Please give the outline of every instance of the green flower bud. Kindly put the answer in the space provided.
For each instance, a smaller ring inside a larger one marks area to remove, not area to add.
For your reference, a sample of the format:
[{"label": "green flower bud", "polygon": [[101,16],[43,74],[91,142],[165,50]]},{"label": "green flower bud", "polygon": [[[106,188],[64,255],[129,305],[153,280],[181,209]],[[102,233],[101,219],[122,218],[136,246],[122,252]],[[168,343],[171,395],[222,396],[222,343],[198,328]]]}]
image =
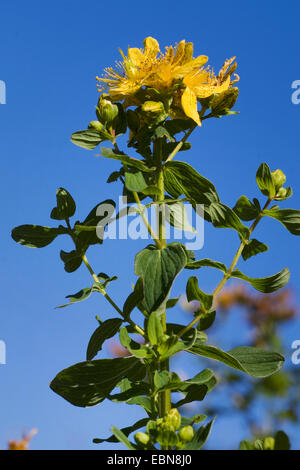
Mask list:
[{"label": "green flower bud", "polygon": [[101,95],[98,101],[98,104],[96,108],[96,113],[98,118],[101,123],[106,124],[110,124],[117,116],[119,112],[119,109],[117,105],[112,103],[109,99],[105,99],[108,95],[104,94],[102,95]]},{"label": "green flower bud", "polygon": [[149,435],[148,435],[145,433],[141,432],[137,432],[134,437],[137,444],[146,445],[149,443],[150,439]]},{"label": "green flower bud", "polygon": [[177,409],[175,408],[174,408],[170,410],[165,418],[165,420],[169,427],[171,427],[175,430],[179,429],[181,422],[181,417]]},{"label": "green flower bud", "polygon": [[277,191],[282,187],[286,180],[286,176],[279,168],[271,173],[273,181],[276,191]]},{"label": "green flower bud", "polygon": [[276,198],[278,197],[279,198],[285,198],[287,194],[287,188],[282,187],[277,191]]},{"label": "green flower bud", "polygon": [[194,435],[194,431],[192,426],[189,425],[184,427],[179,431],[179,436],[181,440],[185,442],[189,442],[193,439]]},{"label": "green flower bud", "polygon": [[99,131],[103,131],[103,124],[102,124],[98,121],[91,121],[88,126],[89,128],[93,128]]},{"label": "green flower bud", "polygon": [[154,121],[166,119],[167,115],[165,111],[164,106],[162,102],[152,101],[145,101],[141,107],[141,111],[143,115],[147,120]]},{"label": "green flower bud", "polygon": [[272,437],[266,437],[264,440],[264,450],[274,450],[275,443],[275,439]]}]

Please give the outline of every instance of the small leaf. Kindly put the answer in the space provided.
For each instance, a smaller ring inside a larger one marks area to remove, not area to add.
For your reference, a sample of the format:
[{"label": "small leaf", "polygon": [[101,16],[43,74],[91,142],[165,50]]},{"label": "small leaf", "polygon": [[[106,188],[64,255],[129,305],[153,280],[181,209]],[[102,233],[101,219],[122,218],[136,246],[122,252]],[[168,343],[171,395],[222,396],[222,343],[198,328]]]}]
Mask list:
[{"label": "small leaf", "polygon": [[[126,435],[128,438],[128,435],[137,430],[146,426],[147,422],[148,422],[148,418],[143,418],[131,426],[126,427],[121,429],[122,433]],[[106,442],[118,442],[118,440],[115,436],[114,434],[109,437],[105,439],[101,439],[97,438],[93,439],[93,443],[97,443],[95,444]]]},{"label": "small leaf", "polygon": [[267,245],[255,239],[251,239],[247,245],[244,248],[242,252],[242,256],[245,261],[251,257],[256,255],[260,253],[266,252],[269,249]]},{"label": "small leaf", "polygon": [[126,155],[122,155],[116,154],[113,150],[113,149],[106,148],[102,148],[100,157],[101,156],[112,159],[121,161],[124,164],[130,166],[128,167],[136,168],[144,172],[152,172],[157,168],[153,167],[149,168],[143,161],[136,159],[130,157]]},{"label": "small leaf", "polygon": [[151,344],[153,345],[157,345],[160,341],[160,340],[164,333],[161,321],[157,313],[158,312],[152,312],[149,317],[147,327],[147,335]]},{"label": "small leaf", "polygon": [[113,433],[118,440],[120,442],[124,444],[128,449],[132,450],[136,450],[136,446],[130,442],[125,434],[119,429],[115,426],[113,426],[111,430],[112,430]]},{"label": "small leaf", "polygon": [[179,297],[177,298],[168,299],[167,304],[166,302],[166,307],[167,309],[172,308],[176,305],[179,299]]},{"label": "small leaf", "polygon": [[93,290],[92,286],[87,288],[84,288],[78,292],[74,294],[70,295],[68,295],[65,297],[71,300],[66,304],[61,305],[55,308],[62,308],[73,304],[74,303],[80,302],[87,299],[91,294]]},{"label": "small leaf", "polygon": [[258,207],[249,201],[249,199],[245,196],[241,196],[236,203],[236,204],[233,209],[233,210],[241,220],[245,221],[249,221],[253,220],[259,215],[260,211]]},{"label": "small leaf", "polygon": [[210,260],[211,259],[203,259],[201,260],[191,261],[184,267],[187,269],[198,269],[202,267],[209,267],[218,269],[224,272],[225,274],[227,271],[227,267],[222,263]]},{"label": "small leaf", "polygon": [[191,277],[188,281],[186,288],[186,293],[188,302],[195,300],[198,300],[201,304],[205,311],[209,311],[212,306],[213,300],[213,295],[206,294],[206,293],[199,289],[198,283],[198,279],[195,277]]},{"label": "small leaf", "polygon": [[280,289],[286,285],[289,279],[290,275],[289,269],[286,268],[281,271],[269,277],[261,278],[251,278],[247,276],[238,270],[232,271],[231,277],[242,279],[251,284],[254,288],[263,293],[271,293],[276,291]]},{"label": "small leaf", "polygon": [[61,259],[64,263],[64,268],[66,272],[71,273],[75,271],[81,266],[82,262],[82,256],[75,250],[70,251],[72,252],[66,252],[62,250],[60,252],[60,257]]},{"label": "small leaf", "polygon": [[216,311],[212,311],[205,313],[200,319],[197,326],[197,328],[198,330],[203,331],[211,327],[215,320],[216,315]]},{"label": "small leaf", "polygon": [[126,318],[130,315],[134,308],[138,306],[142,301],[144,297],[144,292],[143,281],[140,277],[136,283],[134,290],[128,297],[125,302],[123,308],[123,313]]},{"label": "small leaf", "polygon": [[164,207],[165,214],[167,222],[172,226],[177,229],[184,231],[193,232],[193,233],[197,231],[190,225],[187,213],[184,204],[177,202],[178,203],[166,204]]},{"label": "small leaf", "polygon": [[143,173],[139,171],[137,172],[130,172],[126,171],[125,174],[125,183],[127,190],[131,191],[132,192],[143,192],[147,187],[148,186],[144,178]]},{"label": "small leaf", "polygon": [[262,163],[258,169],[256,175],[256,181],[259,188],[263,194],[271,198],[273,198],[274,197],[276,193],[276,189],[273,180],[271,172],[269,167],[266,163]]},{"label": "small leaf", "polygon": [[248,239],[250,234],[249,228],[243,225],[238,217],[235,212],[225,205],[224,204],[213,202],[209,207],[209,211],[213,225],[218,228],[230,228],[236,230],[240,235],[242,239]]},{"label": "small leaf", "polygon": [[112,137],[107,134],[102,132],[95,129],[89,129],[85,130],[74,132],[71,136],[71,142],[78,146],[89,150],[94,149],[98,145],[104,140],[110,140]]},{"label": "small leaf", "polygon": [[46,246],[53,242],[58,235],[64,234],[68,233],[67,229],[61,226],[58,228],[54,228],[36,225],[21,225],[13,229],[11,235],[14,240],[18,243],[25,246],[35,248],[41,248]]},{"label": "small leaf", "polygon": [[140,344],[132,340],[129,335],[126,327],[122,327],[120,331],[120,341],[123,347],[127,349],[132,355],[138,358],[151,358],[152,356],[151,350],[146,346]]},{"label": "small leaf", "polygon": [[293,235],[300,235],[300,211],[292,209],[272,209],[263,211],[263,216],[267,216],[277,220]]},{"label": "small leaf", "polygon": [[102,348],[104,341],[114,336],[119,330],[122,323],[122,320],[118,318],[112,318],[103,322],[94,332],[91,337],[87,348],[86,357],[87,361],[92,360]]},{"label": "small leaf", "polygon": [[56,192],[57,207],[55,207],[52,211],[50,216],[52,219],[59,220],[64,220],[69,218],[73,216],[76,210],[76,205],[74,200],[68,191],[63,188],[59,188]]},{"label": "small leaf", "polygon": [[211,431],[211,429],[215,419],[211,420],[207,425],[203,426],[200,427],[196,432],[194,437],[192,441],[186,444],[185,449],[186,450],[200,450],[204,445],[208,438]]}]

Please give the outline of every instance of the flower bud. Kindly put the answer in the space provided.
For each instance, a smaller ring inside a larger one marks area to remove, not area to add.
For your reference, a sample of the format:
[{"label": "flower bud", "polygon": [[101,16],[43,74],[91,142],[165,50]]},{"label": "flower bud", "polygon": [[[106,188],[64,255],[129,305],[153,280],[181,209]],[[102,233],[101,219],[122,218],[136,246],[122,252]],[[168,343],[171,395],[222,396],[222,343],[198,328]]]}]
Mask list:
[{"label": "flower bud", "polygon": [[279,198],[285,198],[287,194],[287,188],[282,187],[277,191],[276,198],[277,200],[277,196]]},{"label": "flower bud", "polygon": [[275,443],[275,439],[272,437],[266,437],[264,440],[264,450],[274,450]]},{"label": "flower bud", "polygon": [[160,117],[165,115],[165,111],[164,106],[162,102],[152,101],[145,101],[141,107],[142,113],[148,118],[152,120]]},{"label": "flower bud", "polygon": [[98,121],[91,121],[88,126],[89,128],[93,128],[99,131],[103,131],[103,124],[102,124]]},{"label": "flower bud", "polygon": [[179,436],[181,440],[185,442],[189,442],[193,439],[194,435],[194,431],[192,426],[189,425],[184,427],[179,431]]},{"label": "flower bud", "polygon": [[273,181],[276,191],[277,191],[282,187],[286,180],[286,176],[279,168],[271,173]]},{"label": "flower bud", "polygon": [[119,110],[118,106],[117,105],[112,103],[109,99],[105,99],[108,95],[104,94],[102,95],[101,95],[98,101],[98,104],[96,108],[96,113],[98,118],[101,123],[105,124],[109,124],[117,117]]},{"label": "flower bud", "polygon": [[169,426],[174,428],[174,430],[175,430],[179,429],[181,422],[181,417],[177,409],[176,408],[172,408],[168,413],[165,419],[166,419],[166,422]]},{"label": "flower bud", "polygon": [[141,432],[137,432],[134,437],[137,444],[146,445],[149,443],[150,438],[148,434]]}]

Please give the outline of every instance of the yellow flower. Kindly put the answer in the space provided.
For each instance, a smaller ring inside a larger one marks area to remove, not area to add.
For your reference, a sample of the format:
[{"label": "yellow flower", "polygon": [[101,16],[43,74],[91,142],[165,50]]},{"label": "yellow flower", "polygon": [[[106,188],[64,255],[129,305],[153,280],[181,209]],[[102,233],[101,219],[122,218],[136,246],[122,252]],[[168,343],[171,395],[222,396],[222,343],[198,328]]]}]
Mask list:
[{"label": "yellow flower", "polygon": [[209,71],[209,68],[203,69],[203,68],[198,71],[187,74],[184,78],[183,82],[186,87],[181,98],[182,107],[186,115],[194,120],[199,126],[201,123],[197,109],[197,99],[206,98],[214,94],[221,93],[228,89],[240,79],[236,74],[234,81],[231,81],[231,76],[235,71],[237,66],[236,61],[234,64],[235,56],[232,59],[226,60],[217,77],[214,75],[213,71]]},{"label": "yellow flower", "polygon": [[124,107],[142,104],[136,93],[143,87],[153,88],[162,95],[173,96],[174,109],[170,111],[172,116],[177,114],[176,107],[183,110],[185,116],[191,118],[199,125],[201,124],[197,108],[197,99],[208,97],[215,93],[221,93],[233,85],[238,79],[231,81],[231,76],[236,68],[236,63],[232,64],[235,58],[226,61],[217,76],[207,67],[203,67],[209,58],[205,55],[201,55],[193,59],[193,43],[186,43],[183,39],[175,48],[171,46],[166,48],[165,54],[161,53],[157,40],[151,37],[144,39],[144,49],[128,48],[127,57],[121,52],[124,62],[117,62],[116,67],[105,69],[105,75],[101,77],[96,77],[99,92],[107,91],[113,101],[125,100]]}]

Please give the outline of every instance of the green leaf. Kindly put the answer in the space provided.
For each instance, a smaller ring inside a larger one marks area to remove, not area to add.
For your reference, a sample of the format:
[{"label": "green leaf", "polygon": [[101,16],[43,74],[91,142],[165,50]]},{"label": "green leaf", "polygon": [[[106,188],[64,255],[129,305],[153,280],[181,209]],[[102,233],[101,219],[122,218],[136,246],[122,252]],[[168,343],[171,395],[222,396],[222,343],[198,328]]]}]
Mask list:
[{"label": "green leaf", "polygon": [[269,167],[266,163],[262,163],[258,169],[256,175],[256,181],[259,188],[263,194],[272,198],[274,197],[276,193],[276,189],[273,180],[271,172]]},{"label": "green leaf", "polygon": [[57,207],[53,208],[53,209],[50,216],[52,219],[59,220],[63,220],[68,219],[68,218],[73,216],[76,210],[76,205],[74,200],[68,191],[63,188],[58,188],[56,192]]},{"label": "green leaf", "polygon": [[120,341],[123,347],[127,349],[132,355],[138,358],[151,358],[152,356],[151,350],[148,347],[138,343],[132,340],[129,335],[126,327],[122,327],[120,331]]},{"label": "green leaf", "polygon": [[35,248],[41,248],[46,246],[53,242],[58,235],[67,234],[68,232],[66,228],[61,226],[58,228],[54,228],[36,225],[21,225],[13,229],[11,235],[14,240],[18,243],[25,246]]},{"label": "green leaf", "polygon": [[71,142],[78,146],[89,150],[94,149],[98,145],[104,140],[111,140],[111,136],[109,136],[109,134],[99,131],[95,129],[89,129],[85,130],[74,132],[71,136]]},{"label": "green leaf", "polygon": [[186,417],[182,416],[181,419],[181,424],[180,428],[185,427],[183,426],[198,424],[202,422],[206,419],[207,419],[207,416],[203,414],[197,414],[191,417]]},{"label": "green leaf", "polygon": [[260,253],[266,252],[269,249],[267,245],[255,239],[251,239],[247,245],[244,248],[242,252],[242,256],[245,261],[251,257],[256,255]]},{"label": "green leaf", "polygon": [[225,274],[227,271],[227,267],[222,263],[218,262],[208,259],[201,259],[203,260],[192,261],[188,263],[185,267],[187,269],[198,269],[202,267],[209,267],[218,269],[224,272]]},{"label": "green leaf", "polygon": [[254,288],[263,293],[271,293],[276,291],[280,289],[286,285],[289,279],[290,275],[289,269],[287,267],[281,271],[269,277],[261,278],[251,278],[247,276],[238,270],[232,271],[231,277],[239,278],[246,281],[251,284]]},{"label": "green leaf", "polygon": [[128,449],[132,450],[136,450],[136,446],[130,442],[124,433],[119,429],[115,426],[113,426],[111,430],[112,430],[113,433],[118,440],[120,442],[124,444]]},{"label": "green leaf", "polygon": [[173,136],[178,133],[188,130],[193,127],[194,123],[195,122],[191,119],[172,119],[165,122],[164,125],[168,132]]},{"label": "green leaf", "polygon": [[135,274],[144,280],[145,298],[143,303],[147,312],[150,313],[159,309],[166,301],[175,278],[183,269],[187,262],[187,255],[185,249],[181,244],[175,242],[167,245],[166,248],[159,250],[155,246],[150,245],[136,255],[135,262]]},{"label": "green leaf", "polygon": [[130,167],[135,168],[144,172],[152,172],[157,168],[153,167],[149,168],[143,161],[136,159],[133,158],[126,155],[122,155],[116,154],[113,150],[113,149],[106,148],[102,148],[100,157],[101,156],[112,159],[121,161],[124,164]]},{"label": "green leaf", "polygon": [[245,196],[241,196],[236,203],[236,204],[233,209],[233,210],[241,220],[246,221],[250,221],[256,219],[260,212],[260,210],[255,204],[251,203],[249,199]]},{"label": "green leaf", "polygon": [[186,293],[188,302],[195,300],[198,300],[201,304],[205,311],[209,311],[212,306],[213,300],[213,295],[207,294],[201,290],[199,289],[198,280],[197,278],[193,276],[193,277],[189,278],[186,288]]},{"label": "green leaf", "polygon": [[[137,430],[142,428],[147,425],[148,419],[149,418],[143,418],[131,426],[126,427],[121,429],[122,433],[126,435],[128,438],[128,435]],[[116,443],[114,442],[119,442],[115,436],[114,434],[109,437],[105,439],[101,439],[97,438],[93,439],[93,443],[97,443],[95,444],[106,442],[111,442]]]},{"label": "green leaf", "polygon": [[176,305],[179,299],[179,297],[177,298],[168,299],[167,304],[166,302],[166,307],[167,309],[172,308]]},{"label": "green leaf", "polygon": [[77,241],[79,246],[84,253],[90,245],[98,244],[102,244],[103,240],[103,236],[105,228],[110,222],[116,206],[115,202],[111,199],[107,199],[98,204],[90,211],[88,215],[82,223],[76,223],[74,227],[75,231],[77,235]]},{"label": "green leaf", "polygon": [[94,332],[91,337],[87,348],[86,357],[87,361],[92,360],[102,348],[104,341],[114,336],[119,330],[122,324],[122,320],[118,318],[112,318],[103,322]]},{"label": "green leaf", "polygon": [[209,204],[212,202],[218,202],[219,198],[214,185],[207,179],[202,176],[193,168],[185,162],[176,161],[172,161],[165,164],[164,169],[165,189],[173,197],[177,199],[180,196],[184,194],[187,198],[195,204]]},{"label": "green leaf", "polygon": [[184,203],[176,202],[178,203],[166,204],[164,208],[166,220],[169,224],[175,228],[183,231],[196,232],[196,230],[190,225],[187,213],[185,207]]},{"label": "green leaf", "polygon": [[75,406],[83,407],[96,405],[105,399],[117,385],[124,376],[131,380],[138,380],[144,378],[145,374],[145,366],[137,359],[133,357],[128,358],[104,359],[78,363],[62,371],[54,378],[50,384],[50,388],[56,393],[61,396]]},{"label": "green leaf", "polygon": [[186,450],[200,450],[204,445],[208,438],[211,431],[211,429],[215,419],[211,420],[207,425],[203,426],[200,427],[195,434],[195,435],[192,441],[186,444],[185,449]]},{"label": "green leaf", "polygon": [[240,235],[242,239],[248,239],[250,235],[249,228],[243,225],[238,217],[235,212],[225,205],[220,203],[214,202],[209,206],[209,211],[213,225],[218,228],[230,228],[236,230]]},{"label": "green leaf", "polygon": [[158,315],[157,312],[152,312],[149,317],[147,327],[147,335],[151,344],[153,345],[157,345],[164,334],[162,325],[161,320]]},{"label": "green leaf", "polygon": [[144,292],[143,281],[140,277],[135,285],[134,290],[128,297],[125,302],[123,308],[123,313],[126,319],[130,315],[134,308],[138,306],[142,301],[144,297]]},{"label": "green leaf", "polygon": [[64,268],[66,272],[71,273],[75,271],[81,266],[82,262],[82,257],[80,253],[75,250],[73,250],[70,252],[66,252],[62,250],[60,252],[60,257],[61,259],[64,263]]},{"label": "green leaf", "polygon": [[198,330],[203,331],[211,327],[215,320],[216,315],[216,311],[212,311],[205,313],[200,319],[197,326],[197,328]]},{"label": "green leaf", "polygon": [[218,381],[212,371],[208,369],[204,369],[193,378],[183,382],[176,389],[176,391],[179,391],[185,394],[185,398],[176,403],[176,407],[182,406],[185,404],[190,403],[196,401],[202,401],[209,392],[214,388]]},{"label": "green leaf", "polygon": [[289,438],[286,433],[282,431],[278,431],[275,436],[275,443],[274,450],[290,450],[290,446],[291,447]]},{"label": "green leaf", "polygon": [[300,235],[300,211],[292,209],[272,209],[263,211],[263,216],[267,216],[277,220],[293,235]]},{"label": "green leaf", "polygon": [[73,304],[74,303],[80,302],[87,299],[91,294],[93,291],[93,287],[87,287],[89,288],[84,288],[78,292],[74,294],[70,295],[68,295],[65,297],[71,300],[66,304],[61,305],[55,308],[62,308]]},{"label": "green leaf", "polygon": [[188,352],[219,361],[233,368],[258,378],[267,377],[278,371],[282,366],[284,360],[283,356],[278,353],[263,350],[251,347],[244,346],[236,348],[230,351],[225,352],[213,346],[205,345],[195,345],[187,351]]},{"label": "green leaf", "polygon": [[125,183],[127,190],[131,191],[132,192],[143,192],[147,187],[148,186],[144,178],[143,173],[139,171],[137,172],[130,172],[126,171],[125,174]]}]

